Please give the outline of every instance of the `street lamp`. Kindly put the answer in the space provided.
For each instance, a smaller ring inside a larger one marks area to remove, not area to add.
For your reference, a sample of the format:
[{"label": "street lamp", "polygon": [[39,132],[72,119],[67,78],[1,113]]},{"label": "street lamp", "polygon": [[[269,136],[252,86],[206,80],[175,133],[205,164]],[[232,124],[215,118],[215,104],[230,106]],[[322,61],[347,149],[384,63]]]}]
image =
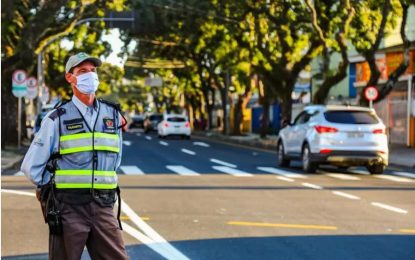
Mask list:
[{"label": "street lamp", "polygon": [[[37,67],[38,89],[38,91],[37,112],[40,113],[42,104],[41,98],[44,90],[43,66],[43,52],[47,47],[50,44],[56,40],[60,38],[59,37],[55,37],[55,38],[50,39],[39,52],[38,54]],[[82,19],[80,20],[75,23],[74,27],[87,22],[94,21],[125,21],[134,22],[135,18],[133,17],[129,17],[125,18],[121,17],[117,18],[113,17],[90,17],[92,18],[88,18]]]}]

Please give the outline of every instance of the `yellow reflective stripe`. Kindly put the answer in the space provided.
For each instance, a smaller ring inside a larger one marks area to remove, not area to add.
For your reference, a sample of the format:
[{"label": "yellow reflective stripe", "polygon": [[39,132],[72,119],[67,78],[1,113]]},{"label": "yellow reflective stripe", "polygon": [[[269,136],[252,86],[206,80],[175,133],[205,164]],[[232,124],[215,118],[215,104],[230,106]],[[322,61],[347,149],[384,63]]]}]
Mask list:
[{"label": "yellow reflective stripe", "polygon": [[92,151],[92,146],[83,146],[81,147],[77,147],[62,149],[60,149],[60,154],[66,154],[79,152]]},{"label": "yellow reflective stripe", "polygon": [[[92,170],[56,170],[56,175],[92,175]],[[94,175],[99,176],[115,176],[117,172],[113,171],[94,171]]]},{"label": "yellow reflective stripe", "polygon": [[119,138],[120,137],[116,134],[112,134],[97,132],[95,132],[94,136],[100,138],[116,139],[117,141]]},{"label": "yellow reflective stripe", "polygon": [[[87,138],[92,138],[93,134],[93,133],[77,133],[79,134],[64,135],[60,137],[60,141],[64,141],[80,139]],[[116,134],[112,134],[97,132],[95,132],[94,135],[94,137],[101,138],[105,138],[118,140],[119,138],[120,137]]]},{"label": "yellow reflective stripe", "polygon": [[[84,183],[81,184],[77,183],[56,183],[56,188],[92,188],[92,184],[88,184]],[[96,189],[115,189],[117,186],[117,184],[94,184],[93,188]]]},{"label": "yellow reflective stripe", "polygon": [[77,133],[79,134],[64,135],[60,137],[60,141],[64,141],[80,139],[85,138],[92,138],[92,133]]},{"label": "yellow reflective stripe", "polygon": [[117,152],[117,153],[121,150],[117,147],[105,146],[94,146],[94,149],[97,150],[104,150],[108,151]]}]

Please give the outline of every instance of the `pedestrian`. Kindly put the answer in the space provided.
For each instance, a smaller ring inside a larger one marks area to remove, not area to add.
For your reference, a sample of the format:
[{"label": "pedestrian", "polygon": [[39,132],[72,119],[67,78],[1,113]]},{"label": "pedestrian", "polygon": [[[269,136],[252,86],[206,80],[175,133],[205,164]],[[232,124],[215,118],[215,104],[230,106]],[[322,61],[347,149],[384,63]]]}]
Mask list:
[{"label": "pedestrian", "polygon": [[114,204],[118,197],[120,206],[119,191],[116,172],[121,160],[122,138],[121,128],[124,121],[120,112],[119,105],[96,98],[95,93],[99,84],[97,73],[97,67],[101,66],[101,61],[84,53],[79,53],[70,57],[67,62],[65,78],[72,88],[73,94],[72,99],[63,103],[46,115],[22,163],[21,169],[30,180],[37,186],[36,195],[41,204],[45,220],[49,226],[49,259],[58,259],[79,260],[86,245],[91,259],[128,259],[122,237],[121,224],[119,219],[120,207],[118,207],[118,223],[113,210]]}]

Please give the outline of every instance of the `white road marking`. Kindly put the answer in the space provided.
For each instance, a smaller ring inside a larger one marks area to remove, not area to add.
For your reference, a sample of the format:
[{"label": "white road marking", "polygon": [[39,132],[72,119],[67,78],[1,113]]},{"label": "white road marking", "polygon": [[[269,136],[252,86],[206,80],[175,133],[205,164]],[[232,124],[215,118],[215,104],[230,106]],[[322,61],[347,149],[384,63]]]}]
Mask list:
[{"label": "white road marking", "polygon": [[181,149],[182,152],[185,153],[192,155],[196,155],[197,154],[193,151],[186,149]]},{"label": "white road marking", "polygon": [[222,161],[217,159],[211,158],[210,161],[214,163],[220,164],[228,167],[237,168],[237,165],[236,165]]},{"label": "white road marking", "polygon": [[179,175],[190,176],[196,176],[200,175],[200,174],[192,170],[180,165],[167,165],[166,168],[170,170],[179,174]]},{"label": "white road marking", "polygon": [[1,192],[7,193],[20,195],[24,195],[29,196],[36,197],[35,193],[20,191],[15,190],[1,189]]},{"label": "white road marking", "polygon": [[303,186],[308,187],[314,189],[322,190],[324,188],[322,187],[314,184],[308,183],[302,183]]},{"label": "white road marking", "polygon": [[407,211],[406,210],[395,207],[381,203],[377,202],[373,202],[371,203],[374,207],[375,206],[385,209],[399,213],[403,214],[407,214],[409,212]]},{"label": "white road marking", "polygon": [[159,141],[159,144],[166,146],[170,145],[168,143],[163,141]]},{"label": "white road marking", "polygon": [[141,133],[136,133],[136,136],[141,136]]},{"label": "white road marking", "polygon": [[332,191],[333,194],[347,198],[355,200],[359,200],[360,198],[360,197],[346,193],[338,191]]},{"label": "white road marking", "polygon": [[[162,237],[136,214],[124,200],[121,200],[122,205],[121,209],[137,227],[143,231],[146,236],[152,240],[152,243],[158,243],[156,249],[164,249],[162,250],[155,251],[163,255],[168,255],[167,259],[189,259],[169,243]],[[132,231],[131,229],[128,230]]]},{"label": "white road marking", "polygon": [[120,166],[120,168],[123,172],[124,174],[129,175],[144,175],[144,173],[141,169],[136,166]]},{"label": "white road marking", "polygon": [[307,178],[307,176],[306,175],[294,173],[284,170],[272,167],[257,167],[257,169],[262,171],[274,174],[282,175],[286,177],[293,178]]},{"label": "white road marking", "polygon": [[396,182],[401,182],[410,183],[415,182],[415,181],[407,178],[394,176],[388,175],[376,175],[375,177],[388,180]]},{"label": "white road marking", "polygon": [[289,182],[294,182],[294,180],[292,179],[281,176],[276,177],[277,179]]},{"label": "white road marking", "polygon": [[352,173],[356,174],[367,175],[371,175],[368,171],[360,170],[351,170]]},{"label": "white road marking", "polygon": [[144,137],[148,140],[152,140],[152,138],[153,137],[149,136]]},{"label": "white road marking", "polygon": [[330,174],[323,174],[334,178],[345,180],[360,180],[360,178],[358,177],[345,174],[341,174],[334,173]]},{"label": "white road marking", "polygon": [[193,145],[205,147],[210,147],[210,145],[206,143],[202,142],[193,142]]},{"label": "white road marking", "polygon": [[123,141],[123,144],[127,146],[131,146],[132,142],[130,141]]},{"label": "white road marking", "polygon": [[21,171],[19,171],[15,173],[14,176],[24,176],[24,173]]},{"label": "white road marking", "polygon": [[411,178],[415,178],[415,174],[414,173],[404,172],[392,172],[393,175],[395,175]]},{"label": "white road marking", "polygon": [[239,177],[249,177],[253,176],[253,174],[247,173],[234,168],[229,167],[225,166],[212,166],[212,168],[218,171],[219,171]]}]

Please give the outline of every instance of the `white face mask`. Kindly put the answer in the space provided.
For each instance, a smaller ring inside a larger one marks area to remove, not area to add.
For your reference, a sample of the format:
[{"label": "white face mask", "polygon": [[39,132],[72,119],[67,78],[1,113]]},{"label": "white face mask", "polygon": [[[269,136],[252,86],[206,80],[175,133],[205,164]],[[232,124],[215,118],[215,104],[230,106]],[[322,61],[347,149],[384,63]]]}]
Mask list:
[{"label": "white face mask", "polygon": [[80,92],[86,94],[91,94],[95,93],[98,88],[99,82],[98,76],[97,73],[93,72],[89,72],[80,75],[76,77],[77,79],[77,87]]}]

